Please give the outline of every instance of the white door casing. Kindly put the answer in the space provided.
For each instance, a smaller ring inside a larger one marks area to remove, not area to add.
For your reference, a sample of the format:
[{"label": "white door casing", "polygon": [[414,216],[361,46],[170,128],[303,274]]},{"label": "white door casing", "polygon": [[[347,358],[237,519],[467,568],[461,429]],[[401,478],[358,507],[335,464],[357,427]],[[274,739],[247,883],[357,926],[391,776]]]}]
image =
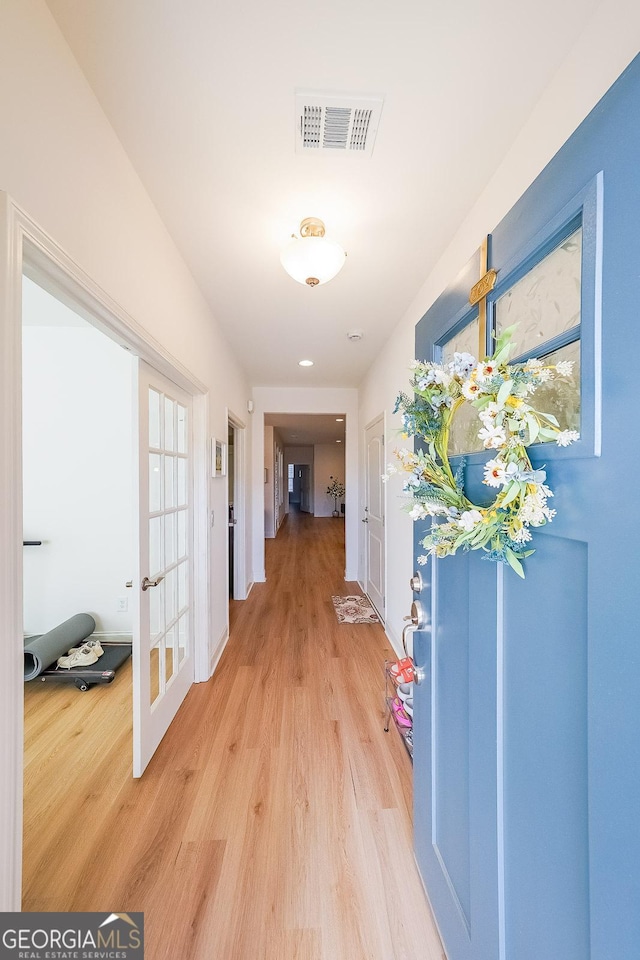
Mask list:
[{"label": "white door casing", "polygon": [[194,464],[194,608],[195,647],[198,681],[209,677],[208,637],[209,587],[208,418],[207,387],[163,347],[86,274],[84,270],[4,192],[0,193],[0,388],[4,421],[0,437],[0,471],[4,485],[0,508],[0,635],[3,639],[4,669],[0,673],[0,810],[0,911],[19,911],[21,906],[22,871],[23,695],[22,497],[21,374],[22,296],[23,273],[133,353],[176,381],[193,399]]},{"label": "white door casing", "polygon": [[246,504],[247,500],[246,489],[246,425],[230,411],[228,411],[228,423],[234,432],[233,494],[234,514],[234,542],[233,599],[240,600],[246,599],[248,592],[246,569]]},{"label": "white door casing", "polygon": [[384,487],[382,476],[384,472],[384,417],[380,416],[372,423],[368,425],[365,431],[365,514],[363,518],[365,531],[365,591],[383,621],[385,617],[386,546],[385,541],[385,510]]}]

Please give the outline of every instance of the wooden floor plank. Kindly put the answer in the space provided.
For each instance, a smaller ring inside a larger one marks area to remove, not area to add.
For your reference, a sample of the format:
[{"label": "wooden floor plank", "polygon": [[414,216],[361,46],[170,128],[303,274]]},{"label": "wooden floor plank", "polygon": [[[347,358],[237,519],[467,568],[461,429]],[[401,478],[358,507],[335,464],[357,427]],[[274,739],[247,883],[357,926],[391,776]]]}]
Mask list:
[{"label": "wooden floor plank", "polygon": [[193,687],[140,782],[131,779],[131,667],[121,668],[112,686],[80,693],[74,688],[29,684],[26,688],[24,909],[143,911],[150,960],[439,960],[443,953],[413,859],[411,843],[411,767],[398,736],[383,733],[382,661],[391,652],[380,624],[338,624],[330,597],[360,592],[357,584],[344,582],[344,522],[293,514],[267,549],[267,583],[255,585],[247,601],[230,603],[231,637],[213,679]]}]

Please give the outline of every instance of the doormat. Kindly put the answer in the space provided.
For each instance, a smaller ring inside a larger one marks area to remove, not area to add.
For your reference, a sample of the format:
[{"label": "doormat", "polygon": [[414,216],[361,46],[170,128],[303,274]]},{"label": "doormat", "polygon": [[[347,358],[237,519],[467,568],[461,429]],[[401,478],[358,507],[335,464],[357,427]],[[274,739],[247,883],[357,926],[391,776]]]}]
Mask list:
[{"label": "doormat", "polygon": [[357,595],[353,596],[332,596],[332,600],[335,610],[337,618],[340,623],[370,623],[379,622],[379,618],[366,597]]}]

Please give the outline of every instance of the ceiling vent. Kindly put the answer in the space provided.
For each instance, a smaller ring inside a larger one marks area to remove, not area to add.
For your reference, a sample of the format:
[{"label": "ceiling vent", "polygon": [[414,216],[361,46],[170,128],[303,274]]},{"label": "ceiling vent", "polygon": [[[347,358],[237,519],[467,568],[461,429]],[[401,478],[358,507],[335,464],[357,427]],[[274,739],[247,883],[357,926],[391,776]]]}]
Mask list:
[{"label": "ceiling vent", "polygon": [[322,151],[343,154],[371,155],[373,149],[383,103],[382,97],[361,97],[316,93],[296,92],[296,152],[311,154]]}]

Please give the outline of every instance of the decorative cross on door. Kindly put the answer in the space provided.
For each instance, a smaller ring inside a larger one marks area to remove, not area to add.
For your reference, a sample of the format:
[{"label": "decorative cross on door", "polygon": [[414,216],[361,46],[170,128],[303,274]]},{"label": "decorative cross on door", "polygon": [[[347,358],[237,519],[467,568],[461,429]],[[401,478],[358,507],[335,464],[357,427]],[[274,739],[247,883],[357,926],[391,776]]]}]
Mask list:
[{"label": "decorative cross on door", "polygon": [[489,292],[494,288],[497,277],[497,270],[488,268],[488,254],[489,234],[482,242],[480,249],[480,267],[481,277],[471,290],[469,296],[469,301],[471,305],[479,304],[478,323],[478,334],[479,340],[478,359],[482,359],[486,354],[487,350],[486,343],[486,327],[487,311],[486,298]]}]

